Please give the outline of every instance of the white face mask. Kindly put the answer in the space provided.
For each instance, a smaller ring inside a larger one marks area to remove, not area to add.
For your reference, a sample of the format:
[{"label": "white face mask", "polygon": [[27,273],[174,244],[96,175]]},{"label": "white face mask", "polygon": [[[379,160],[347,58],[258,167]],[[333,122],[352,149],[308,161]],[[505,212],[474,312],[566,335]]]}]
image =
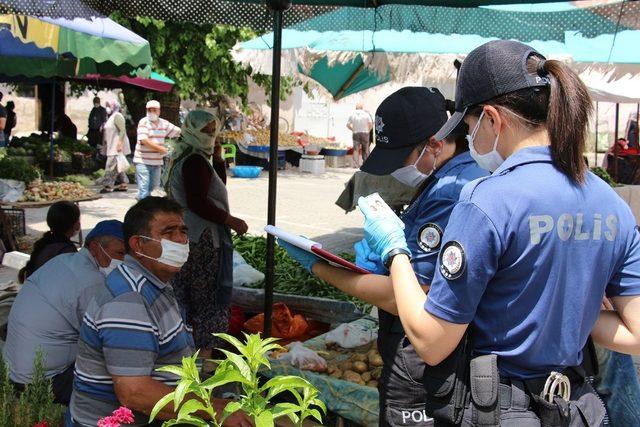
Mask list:
[{"label": "white face mask", "polygon": [[172,267],[180,268],[187,262],[189,255],[189,244],[188,242],[184,244],[177,243],[167,239],[158,240],[145,236],[139,236],[143,238],[161,243],[162,252],[158,258],[154,258],[139,252],[135,252],[139,255],[144,257]]},{"label": "white face mask", "polygon": [[106,256],[110,258],[110,263],[107,267],[103,267],[99,265],[99,269],[102,274],[106,277],[114,270],[123,263],[119,260],[111,257],[104,249],[99,243],[99,246],[102,251]]},{"label": "white face mask", "polygon": [[427,174],[420,171],[416,166],[424,154],[428,145],[425,145],[418,158],[412,165],[406,166],[398,169],[391,174],[395,179],[408,186],[415,188],[422,184],[427,179],[432,175],[436,168],[436,159],[434,159],[433,169]]},{"label": "white face mask", "polygon": [[155,122],[158,121],[159,117],[160,116],[156,113],[147,112],[147,117],[151,122]]},{"label": "white face mask", "polygon": [[106,111],[108,115],[111,115],[112,111],[111,107],[106,107]]},{"label": "white face mask", "polygon": [[496,135],[492,150],[484,154],[479,154],[474,147],[474,140],[479,128],[482,119],[484,115],[484,110],[479,117],[478,121],[471,134],[466,136],[469,146],[471,156],[477,163],[480,167],[491,172],[495,171],[504,161],[504,160],[497,150],[497,147],[499,139],[499,135]]},{"label": "white face mask", "polygon": [[94,107],[97,108],[101,107],[100,106],[100,103],[94,103]]}]

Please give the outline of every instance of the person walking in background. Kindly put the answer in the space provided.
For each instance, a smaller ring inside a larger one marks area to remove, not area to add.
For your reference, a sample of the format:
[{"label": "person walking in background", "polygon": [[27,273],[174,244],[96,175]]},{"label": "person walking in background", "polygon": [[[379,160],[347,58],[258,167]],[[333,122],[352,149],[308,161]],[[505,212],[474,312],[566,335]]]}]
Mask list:
[{"label": "person walking in background", "polygon": [[128,136],[127,137],[125,119],[121,112],[121,105],[114,101],[108,104],[108,108],[110,115],[104,126],[104,136],[101,153],[102,155],[107,157],[105,168],[105,177],[103,181],[104,188],[99,192],[103,194],[112,192],[117,181],[119,184],[115,191],[126,192],[129,181],[125,170],[119,167],[119,162],[126,160],[123,156],[131,154]]},{"label": "person walking in background", "polygon": [[146,105],[147,115],[139,121],[137,132],[137,143],[133,159],[136,166],[136,180],[138,187],[138,194],[137,199],[140,200],[150,195],[153,190],[160,186],[163,161],[168,152],[165,142],[166,138],[174,138],[180,135],[180,128],[176,126],[164,119],[160,118],[160,103],[155,100],[151,100]]},{"label": "person walking in background", "polygon": [[188,228],[190,250],[188,260],[181,270],[173,279],[172,283],[177,299],[186,310],[188,322],[192,325],[195,343],[203,358],[212,358],[212,349],[219,347],[221,343],[212,333],[226,332],[228,328],[233,277],[233,248],[230,229],[241,235],[247,232],[248,226],[244,221],[231,215],[229,209],[224,161],[215,154],[215,137],[219,129],[219,122],[213,114],[200,110],[196,110],[188,113],[184,123],[182,135],[176,144],[165,178],[165,187],[169,196],[177,201],[185,210],[185,223]]},{"label": "person walking in background", "polygon": [[359,102],[356,106],[356,110],[350,117],[347,123],[347,128],[352,131],[353,149],[353,157],[354,167],[359,168],[369,155],[370,132],[373,128],[373,121],[371,115],[363,109],[363,104]]},{"label": "person walking in background", "polygon": [[109,114],[105,108],[101,104],[100,98],[96,96],[93,100],[93,106],[88,119],[88,142],[92,147],[96,148],[103,142],[103,130]]},{"label": "person walking in background", "polygon": [[5,140],[7,144],[9,143],[12,130],[16,127],[17,123],[17,117],[15,111],[15,105],[13,101],[8,101],[6,104],[6,114],[7,112],[6,122],[4,130]]}]

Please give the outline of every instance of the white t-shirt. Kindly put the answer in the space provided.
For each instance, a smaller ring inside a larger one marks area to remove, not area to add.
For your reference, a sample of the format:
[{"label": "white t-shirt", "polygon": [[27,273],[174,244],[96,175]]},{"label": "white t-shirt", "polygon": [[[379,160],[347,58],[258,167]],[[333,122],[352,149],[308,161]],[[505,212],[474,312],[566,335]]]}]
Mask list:
[{"label": "white t-shirt", "polygon": [[351,124],[353,133],[369,133],[369,127],[373,122],[371,115],[367,112],[363,110],[357,110],[349,117],[348,123]]}]

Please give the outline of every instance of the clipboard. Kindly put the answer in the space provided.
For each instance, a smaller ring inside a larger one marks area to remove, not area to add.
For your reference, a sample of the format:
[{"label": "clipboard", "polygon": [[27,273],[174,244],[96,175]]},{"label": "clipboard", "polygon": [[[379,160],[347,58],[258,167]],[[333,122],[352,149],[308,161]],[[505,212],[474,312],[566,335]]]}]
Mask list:
[{"label": "clipboard", "polygon": [[263,229],[268,233],[299,248],[311,253],[326,261],[331,265],[347,269],[360,274],[371,274],[370,272],[330,252],[323,249],[321,244],[301,236],[293,234],[272,225],[268,225]]}]

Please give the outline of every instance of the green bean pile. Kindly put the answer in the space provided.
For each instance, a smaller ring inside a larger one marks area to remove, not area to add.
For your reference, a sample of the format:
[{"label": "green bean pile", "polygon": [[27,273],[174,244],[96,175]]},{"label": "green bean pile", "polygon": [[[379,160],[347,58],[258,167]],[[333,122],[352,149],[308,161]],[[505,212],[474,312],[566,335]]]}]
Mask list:
[{"label": "green bean pile", "polygon": [[[336,300],[353,302],[359,309],[364,310],[369,309],[369,305],[358,299],[348,295],[310,274],[298,263],[288,255],[284,249],[276,245],[275,252],[275,278],[274,291],[279,293],[327,298]],[[265,271],[266,255],[266,238],[247,235],[241,236],[233,235],[234,250],[240,253],[247,263],[259,271]],[[352,262],[354,261],[354,255],[349,253],[342,253],[338,255]],[[250,285],[253,288],[264,288],[264,281]]]}]

